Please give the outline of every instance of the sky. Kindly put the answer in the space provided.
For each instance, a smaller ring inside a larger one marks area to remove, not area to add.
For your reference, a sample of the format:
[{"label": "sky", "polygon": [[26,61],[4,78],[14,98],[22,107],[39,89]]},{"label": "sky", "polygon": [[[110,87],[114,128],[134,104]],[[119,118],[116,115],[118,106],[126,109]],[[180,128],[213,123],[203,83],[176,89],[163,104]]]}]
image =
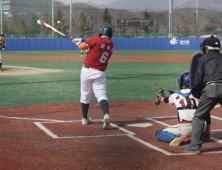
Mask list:
[{"label": "sky", "polygon": [[[111,3],[117,0],[90,0],[91,1],[98,4],[106,4]],[[67,5],[68,4],[70,4],[70,0],[58,0],[56,1],[60,1]],[[85,2],[90,1],[88,0],[72,0],[73,4],[75,2]]]},{"label": "sky", "polygon": [[[84,2],[82,3],[89,1],[91,1],[98,4],[109,4],[118,0],[72,0],[73,4],[75,2]],[[70,4],[70,0],[54,0],[56,1],[60,1],[67,5],[68,4]],[[191,0],[174,0],[175,3],[175,1],[186,2]],[[137,0],[137,3],[141,1],[146,1],[144,0]],[[136,1],[134,0],[128,0],[131,1]],[[153,1],[151,0],[150,0],[151,2]],[[165,0],[168,1],[170,0]],[[156,0],[152,0],[154,1]]]}]

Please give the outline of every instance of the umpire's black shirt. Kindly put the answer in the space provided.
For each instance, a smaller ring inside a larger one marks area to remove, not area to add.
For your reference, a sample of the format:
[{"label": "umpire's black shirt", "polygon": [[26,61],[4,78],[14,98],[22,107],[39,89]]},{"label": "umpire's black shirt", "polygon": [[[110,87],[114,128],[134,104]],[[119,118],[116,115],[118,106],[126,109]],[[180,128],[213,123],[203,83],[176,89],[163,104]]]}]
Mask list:
[{"label": "umpire's black shirt", "polygon": [[222,55],[219,51],[211,50],[209,52],[200,57],[200,58],[198,61],[197,69],[196,70],[194,86],[195,86],[199,93],[204,88],[206,83],[210,81],[213,81],[222,80]]}]

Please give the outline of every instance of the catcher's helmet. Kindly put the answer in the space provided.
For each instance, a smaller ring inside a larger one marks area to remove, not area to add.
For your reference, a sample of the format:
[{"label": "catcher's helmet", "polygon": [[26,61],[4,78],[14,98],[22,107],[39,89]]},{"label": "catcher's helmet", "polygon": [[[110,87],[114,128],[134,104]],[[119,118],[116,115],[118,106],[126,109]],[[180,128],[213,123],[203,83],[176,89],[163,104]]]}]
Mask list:
[{"label": "catcher's helmet", "polygon": [[200,44],[200,48],[203,52],[205,55],[206,51],[206,46],[208,46],[208,49],[211,50],[216,50],[220,51],[221,49],[221,45],[220,40],[216,38],[212,35],[211,36],[211,37],[204,39],[203,43]]},{"label": "catcher's helmet", "polygon": [[177,83],[180,89],[185,88],[186,88],[190,87],[189,82],[189,73],[190,72],[186,71],[182,73],[181,73],[179,78],[178,76]]},{"label": "catcher's helmet", "polygon": [[111,26],[105,25],[101,28],[101,29],[99,33],[99,37],[102,37],[100,36],[105,35],[109,37],[110,38],[112,38],[113,30]]},{"label": "catcher's helmet", "polygon": [[5,36],[5,34],[3,33],[1,33],[0,36]]}]

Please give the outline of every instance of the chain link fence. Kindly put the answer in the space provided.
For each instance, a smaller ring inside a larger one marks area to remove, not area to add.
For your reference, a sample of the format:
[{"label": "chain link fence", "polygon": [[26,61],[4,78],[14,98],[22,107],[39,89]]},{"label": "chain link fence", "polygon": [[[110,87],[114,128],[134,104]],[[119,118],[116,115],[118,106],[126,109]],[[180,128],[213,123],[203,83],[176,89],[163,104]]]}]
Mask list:
[{"label": "chain link fence", "polygon": [[[5,38],[22,38],[26,39],[31,38],[63,38],[59,35],[53,34],[48,30],[36,23],[38,19],[42,20],[50,25],[54,25],[54,27],[65,34],[70,37],[80,37],[85,38],[97,36],[102,25],[111,25],[114,30],[113,38],[161,38],[169,37],[169,16],[168,11],[133,11],[109,9],[85,8],[81,8],[77,6],[73,6],[73,12],[70,19],[69,6],[61,7],[55,7],[54,18],[52,15],[50,3],[45,8],[41,5],[31,8],[31,6],[20,5],[19,11],[15,7],[19,4],[11,4],[12,13],[6,13],[3,17],[3,25],[1,31],[5,33]],[[207,35],[214,35],[221,36],[221,13],[217,11],[208,11],[200,8],[197,16],[195,9],[177,9],[173,11],[173,30],[172,37],[199,37]],[[62,21],[58,25],[57,21]],[[28,8],[28,13],[26,10]],[[54,21],[52,21],[53,17]]]}]

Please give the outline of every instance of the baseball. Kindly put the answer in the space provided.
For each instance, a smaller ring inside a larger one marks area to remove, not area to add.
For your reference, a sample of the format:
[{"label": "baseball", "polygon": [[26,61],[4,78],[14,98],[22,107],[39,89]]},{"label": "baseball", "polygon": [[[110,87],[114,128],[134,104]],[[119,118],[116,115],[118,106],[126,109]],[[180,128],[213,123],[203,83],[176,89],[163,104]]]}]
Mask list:
[{"label": "baseball", "polygon": [[60,21],[57,21],[57,24],[60,24]]}]

